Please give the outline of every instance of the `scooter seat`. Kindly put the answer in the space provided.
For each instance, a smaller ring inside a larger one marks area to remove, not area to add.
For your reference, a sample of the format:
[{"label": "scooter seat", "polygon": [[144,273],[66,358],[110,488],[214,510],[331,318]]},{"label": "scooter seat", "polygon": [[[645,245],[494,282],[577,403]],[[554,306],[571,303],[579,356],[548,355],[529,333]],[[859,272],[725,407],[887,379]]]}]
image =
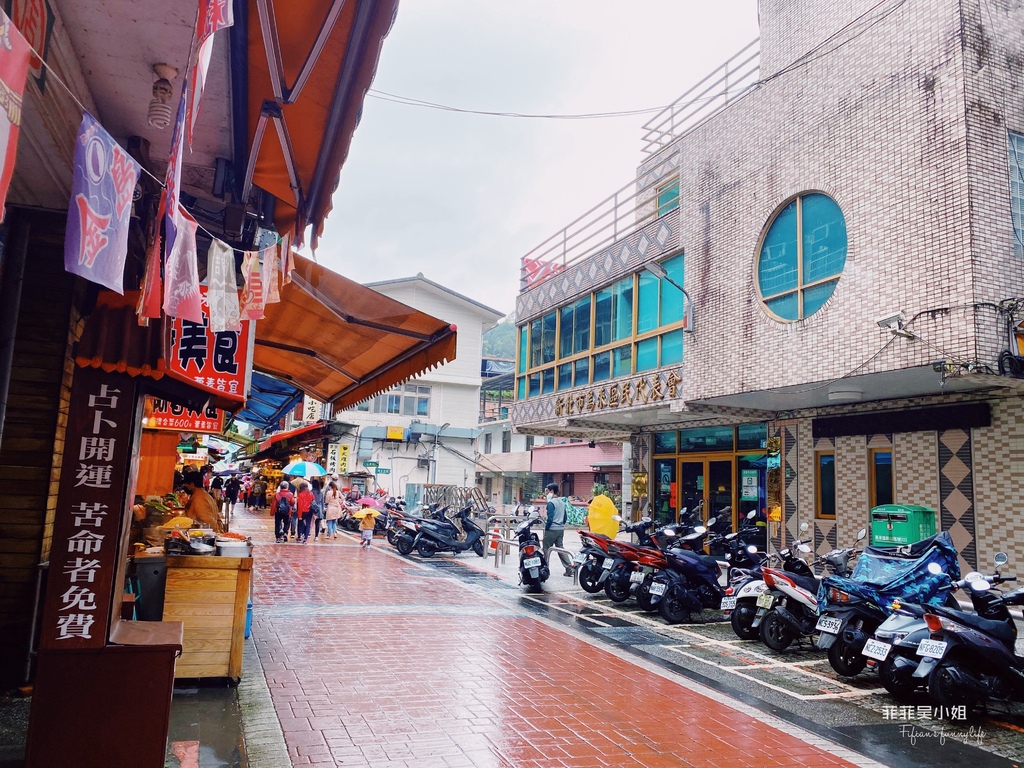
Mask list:
[{"label": "scooter seat", "polygon": [[976,629],[995,638],[1012,647],[1015,643],[1016,637],[1012,621],[1006,621],[986,619],[976,614],[952,609],[944,606],[930,606],[929,610],[938,615],[943,616]]},{"label": "scooter seat", "polygon": [[815,577],[792,573],[786,574],[792,579],[797,586],[813,594],[816,594],[819,586],[819,582]]},{"label": "scooter seat", "polygon": [[703,564],[713,569],[717,569],[719,566],[719,562],[714,556],[706,555],[700,555],[699,558]]}]

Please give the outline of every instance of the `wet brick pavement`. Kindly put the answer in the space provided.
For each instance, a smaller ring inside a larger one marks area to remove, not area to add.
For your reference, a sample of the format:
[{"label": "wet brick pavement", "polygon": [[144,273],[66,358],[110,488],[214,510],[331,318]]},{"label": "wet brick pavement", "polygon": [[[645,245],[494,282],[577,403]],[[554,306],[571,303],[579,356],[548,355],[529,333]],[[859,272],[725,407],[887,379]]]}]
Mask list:
[{"label": "wet brick pavement", "polygon": [[[251,533],[256,543],[253,640],[291,764],[411,768],[603,766],[810,766],[877,765],[843,749],[738,704],[731,705],[693,683],[676,680],[521,610],[514,603],[457,580],[438,577],[443,565],[401,558],[385,543],[363,552],[347,534],[327,543],[273,544],[269,519],[238,512],[233,530]],[[246,727],[246,738],[272,739],[276,725],[265,718],[259,732]],[[484,563],[468,553],[458,558],[479,568]],[[262,768],[250,749],[250,766]],[[259,677],[247,662],[244,675]]]}]

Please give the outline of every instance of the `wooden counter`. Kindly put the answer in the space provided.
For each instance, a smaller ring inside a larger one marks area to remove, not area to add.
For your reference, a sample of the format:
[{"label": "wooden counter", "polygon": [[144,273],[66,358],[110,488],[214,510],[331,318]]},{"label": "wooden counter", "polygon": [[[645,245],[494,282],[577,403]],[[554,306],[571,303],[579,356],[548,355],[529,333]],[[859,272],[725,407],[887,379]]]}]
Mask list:
[{"label": "wooden counter", "polygon": [[181,621],[184,625],[183,651],[175,667],[175,678],[226,677],[241,678],[246,611],[250,592],[251,571],[253,559],[215,556],[168,556],[163,612],[163,621]]}]

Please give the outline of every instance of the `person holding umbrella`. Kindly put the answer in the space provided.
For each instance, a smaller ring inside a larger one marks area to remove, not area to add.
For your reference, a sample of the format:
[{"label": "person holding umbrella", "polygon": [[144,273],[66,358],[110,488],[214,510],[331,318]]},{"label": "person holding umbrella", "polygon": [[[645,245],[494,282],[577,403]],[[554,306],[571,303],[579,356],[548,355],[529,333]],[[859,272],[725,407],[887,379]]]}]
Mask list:
[{"label": "person holding umbrella", "polygon": [[313,512],[312,507],[315,497],[310,488],[309,482],[304,481],[299,482],[299,490],[296,501],[296,508],[298,520],[298,533],[297,540],[302,543],[308,543],[308,536],[312,523]]},{"label": "person holding umbrella", "polygon": [[361,511],[355,513],[354,516],[360,519],[359,529],[361,536],[360,547],[368,549],[372,544],[375,523],[375,519],[381,513],[371,506],[365,505]]}]

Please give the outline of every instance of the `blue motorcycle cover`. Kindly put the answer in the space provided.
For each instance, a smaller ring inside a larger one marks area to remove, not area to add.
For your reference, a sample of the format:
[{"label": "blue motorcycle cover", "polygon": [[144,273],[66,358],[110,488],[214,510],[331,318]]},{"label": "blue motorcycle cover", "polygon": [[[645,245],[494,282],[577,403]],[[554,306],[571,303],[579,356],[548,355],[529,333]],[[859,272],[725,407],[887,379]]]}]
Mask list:
[{"label": "blue motorcycle cover", "polygon": [[[819,611],[824,613],[828,605],[827,593],[831,586],[887,609],[895,599],[914,604],[941,604],[946,598],[946,593],[938,593],[940,587],[960,578],[960,571],[956,550],[948,533],[944,531],[933,536],[903,547],[866,547],[860,556],[850,577],[826,576],[821,582],[817,595]],[[935,562],[943,569],[941,574],[933,574],[928,571],[928,564]]]}]

